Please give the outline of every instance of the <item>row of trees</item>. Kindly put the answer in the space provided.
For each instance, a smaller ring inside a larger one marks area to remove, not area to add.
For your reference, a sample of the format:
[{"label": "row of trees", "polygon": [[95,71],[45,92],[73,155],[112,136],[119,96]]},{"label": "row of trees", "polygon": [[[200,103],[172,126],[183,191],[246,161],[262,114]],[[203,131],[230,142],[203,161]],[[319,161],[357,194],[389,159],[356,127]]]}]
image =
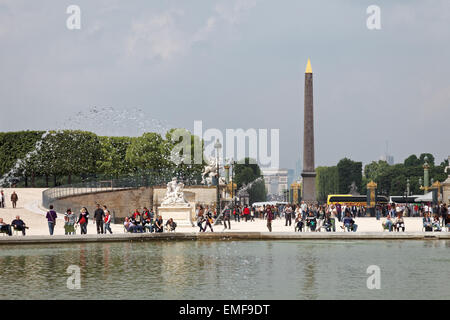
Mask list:
[{"label": "row of trees", "polygon": [[[164,137],[157,133],[151,132],[145,133],[139,137],[110,137],[98,136],[92,132],[67,130],[57,131],[31,131],[0,133],[0,175],[3,179],[2,184],[23,182],[27,185],[30,178],[32,187],[36,184],[36,177],[45,177],[45,185],[49,186],[49,177],[53,177],[53,184],[72,183],[75,176],[75,181],[84,180],[88,178],[101,176],[111,178],[117,178],[124,175],[136,175],[151,171],[151,172],[176,174],[187,179],[200,179],[203,164],[185,164],[173,161],[175,145],[181,141],[179,131],[183,130],[191,136],[192,142],[199,137],[192,136],[186,129],[171,129]],[[180,150],[181,158],[187,158]]]},{"label": "row of trees", "polygon": [[[203,169],[205,163],[194,164],[195,152],[200,152],[203,156],[204,142],[185,129],[171,129],[164,136],[153,132],[148,132],[138,137],[121,137],[99,136],[91,132],[70,130],[54,131],[29,131],[0,133],[0,177],[3,177],[0,183],[6,186],[12,183],[27,186],[43,186],[69,184],[90,179],[112,179],[127,176],[143,177],[154,174],[170,178],[174,176],[192,183],[200,183]],[[238,189],[257,180],[248,190],[251,201],[265,201],[266,193],[260,167],[247,159],[235,165],[235,177]]]},{"label": "row of trees", "polygon": [[389,165],[386,161],[375,161],[364,166],[364,173],[361,162],[355,162],[347,158],[340,160],[336,166],[324,167],[320,167],[316,168],[317,175],[316,182],[317,197],[319,201],[326,201],[327,195],[332,194],[345,194],[349,193],[353,182],[358,192],[362,194],[366,193],[366,187],[367,183],[373,180],[378,184],[378,192],[386,196],[397,195],[403,195],[407,188],[407,178],[410,182],[410,191],[414,194],[421,194],[419,179],[423,177],[423,166],[427,156],[430,167],[430,179],[432,178],[436,181],[444,181],[447,177],[443,170],[448,164],[448,160],[443,161],[439,165],[435,164],[435,159],[433,155],[428,153],[422,153],[419,157],[412,155],[405,159],[403,163],[393,165]]}]

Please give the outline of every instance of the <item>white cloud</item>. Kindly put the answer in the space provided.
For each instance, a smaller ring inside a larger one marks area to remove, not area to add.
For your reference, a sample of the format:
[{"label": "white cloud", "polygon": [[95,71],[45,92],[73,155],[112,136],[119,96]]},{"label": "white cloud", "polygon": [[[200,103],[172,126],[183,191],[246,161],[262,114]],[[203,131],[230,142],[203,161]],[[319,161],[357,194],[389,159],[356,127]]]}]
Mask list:
[{"label": "white cloud", "polygon": [[128,40],[128,53],[134,56],[137,55],[143,55],[149,58],[159,58],[165,60],[169,59],[176,54],[183,53],[187,47],[186,37],[176,23],[176,18],[184,13],[181,11],[168,11],[161,14],[154,16],[147,20],[139,21],[132,24],[132,35]]},{"label": "white cloud", "polygon": [[195,43],[209,40],[212,34],[221,27],[238,24],[241,19],[242,13],[256,6],[257,0],[237,0],[232,3],[228,1],[216,5],[211,16],[207,17],[203,26],[195,30],[189,30],[183,23],[182,18],[185,13],[181,10],[169,10],[159,14],[137,21],[132,24],[131,33],[127,41],[127,50],[129,55],[134,57],[139,56],[151,59],[156,59],[169,60],[177,56],[182,55],[189,51]]}]

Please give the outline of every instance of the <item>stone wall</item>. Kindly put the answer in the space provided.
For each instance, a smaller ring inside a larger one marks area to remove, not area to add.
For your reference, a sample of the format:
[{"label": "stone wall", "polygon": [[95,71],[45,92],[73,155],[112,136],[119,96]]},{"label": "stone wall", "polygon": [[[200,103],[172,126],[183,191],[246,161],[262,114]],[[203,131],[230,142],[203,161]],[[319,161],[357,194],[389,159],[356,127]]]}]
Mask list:
[{"label": "stone wall", "polygon": [[[156,212],[166,193],[166,187],[143,187],[136,189],[131,189],[107,191],[96,192],[88,194],[70,196],[58,199],[52,203],[58,213],[65,213],[67,208],[71,208],[77,215],[82,207],[86,207],[90,214],[90,218],[93,218],[96,204],[106,205],[117,222],[123,221],[125,217],[130,215],[137,207],[141,212],[143,207],[152,208]],[[191,216],[194,222],[196,204],[206,205],[210,205],[215,203],[216,199],[216,188],[204,186],[192,186],[184,188],[184,194],[186,199],[191,205]]]},{"label": "stone wall", "polygon": [[58,213],[65,213],[67,208],[71,208],[77,215],[82,207],[86,207],[90,214],[90,218],[93,218],[93,216],[97,203],[107,206],[116,222],[123,221],[124,217],[129,216],[137,207],[140,211],[142,207],[152,208],[153,202],[153,188],[143,187],[135,189],[118,190],[110,191],[96,192],[88,194],[70,196],[58,199],[52,203]]}]

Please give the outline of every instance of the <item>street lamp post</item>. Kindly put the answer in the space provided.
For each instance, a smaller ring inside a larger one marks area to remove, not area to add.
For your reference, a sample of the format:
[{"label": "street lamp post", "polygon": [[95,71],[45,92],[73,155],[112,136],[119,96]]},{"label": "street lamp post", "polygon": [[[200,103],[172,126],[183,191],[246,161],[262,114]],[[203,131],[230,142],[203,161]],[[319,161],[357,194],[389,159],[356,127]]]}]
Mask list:
[{"label": "street lamp post", "polygon": [[[236,165],[236,161],[234,159],[232,162],[232,193],[232,197],[231,199],[234,205],[235,207],[236,205],[236,192],[234,190],[235,172]],[[237,186],[236,184],[236,188],[237,190]]]},{"label": "street lamp post", "polygon": [[217,200],[216,198],[217,204],[216,203],[217,213],[217,217],[219,217],[221,212],[220,197],[220,190],[219,181],[220,177],[219,168],[220,170],[219,161],[219,151],[222,147],[221,143],[220,143],[219,139],[217,139],[215,145],[214,143],[214,147],[216,150],[216,164],[217,168],[216,179],[216,192]]}]

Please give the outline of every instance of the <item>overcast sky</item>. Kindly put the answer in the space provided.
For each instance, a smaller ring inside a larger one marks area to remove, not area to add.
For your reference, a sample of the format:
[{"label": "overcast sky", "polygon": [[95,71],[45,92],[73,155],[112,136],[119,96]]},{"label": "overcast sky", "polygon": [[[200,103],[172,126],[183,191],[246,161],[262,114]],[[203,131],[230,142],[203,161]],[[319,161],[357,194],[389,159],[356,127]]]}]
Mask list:
[{"label": "overcast sky", "polygon": [[[78,0],[36,1],[0,0],[0,132],[30,129],[79,128],[101,134],[134,135],[139,124],[152,131],[161,123],[193,130],[194,120],[203,120],[203,128],[280,128],[280,167],[294,168],[301,155],[303,136],[303,90],[306,61],[310,56],[314,75],[316,165],[333,165],[343,157],[368,163],[384,153],[387,141],[395,162],[401,162],[412,153],[431,152],[439,163],[450,154],[450,0],[371,1],[227,0],[152,1]],[[381,9],[381,30],[370,30],[366,27],[367,7],[376,3]],[[73,3],[81,7],[81,30],[68,30],[66,8]],[[114,109],[105,116],[90,119],[93,107]],[[113,123],[115,111],[125,124],[116,128]],[[147,116],[144,122],[139,115],[141,111]]]}]

